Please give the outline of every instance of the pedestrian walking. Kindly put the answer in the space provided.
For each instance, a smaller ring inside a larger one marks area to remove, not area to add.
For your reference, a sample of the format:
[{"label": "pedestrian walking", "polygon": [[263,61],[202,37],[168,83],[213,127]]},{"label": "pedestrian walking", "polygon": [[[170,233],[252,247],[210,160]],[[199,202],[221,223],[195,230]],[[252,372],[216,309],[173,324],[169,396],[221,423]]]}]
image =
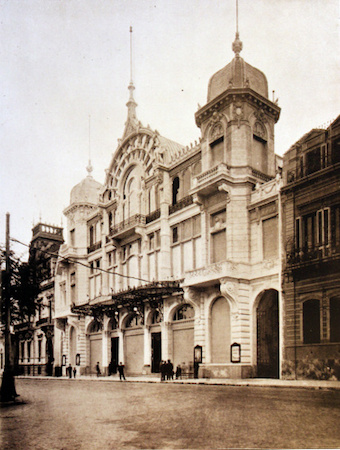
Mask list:
[{"label": "pedestrian walking", "polygon": [[165,361],[161,360],[159,368],[161,376],[161,381],[164,381],[165,379]]},{"label": "pedestrian walking", "polygon": [[179,363],[176,369],[176,379],[181,379],[182,377],[182,369],[180,364]]},{"label": "pedestrian walking", "polygon": [[126,379],[124,373],[124,367],[125,367],[122,363],[121,361],[118,366],[118,373],[119,371],[120,380],[124,379],[125,382]]},{"label": "pedestrian walking", "polygon": [[72,367],[70,363],[69,365],[66,369],[66,376],[67,374],[69,378],[72,378]]},{"label": "pedestrian walking", "polygon": [[77,370],[75,366],[73,369],[73,377],[76,378]]},{"label": "pedestrian walking", "polygon": [[169,380],[173,380],[173,376],[174,372],[173,369],[173,365],[170,359],[169,359],[167,363],[167,379]]},{"label": "pedestrian walking", "polygon": [[99,363],[98,361],[96,365],[96,370],[97,376],[98,378],[101,374],[101,372]]}]

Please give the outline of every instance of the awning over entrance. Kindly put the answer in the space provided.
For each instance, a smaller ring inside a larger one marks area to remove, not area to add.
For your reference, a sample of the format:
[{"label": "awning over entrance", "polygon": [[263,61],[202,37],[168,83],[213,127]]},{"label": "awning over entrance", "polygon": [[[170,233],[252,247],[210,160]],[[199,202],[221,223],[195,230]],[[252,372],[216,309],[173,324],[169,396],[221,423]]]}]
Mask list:
[{"label": "awning over entrance", "polygon": [[144,319],[144,304],[149,304],[151,308],[155,309],[162,313],[163,298],[176,294],[182,294],[184,290],[180,287],[180,283],[176,281],[164,281],[160,282],[155,282],[118,292],[113,294],[111,299],[95,304],[90,302],[82,305],[74,305],[70,308],[73,314],[88,315],[96,317],[100,317],[104,315],[113,316],[118,313],[123,308],[136,312]]}]

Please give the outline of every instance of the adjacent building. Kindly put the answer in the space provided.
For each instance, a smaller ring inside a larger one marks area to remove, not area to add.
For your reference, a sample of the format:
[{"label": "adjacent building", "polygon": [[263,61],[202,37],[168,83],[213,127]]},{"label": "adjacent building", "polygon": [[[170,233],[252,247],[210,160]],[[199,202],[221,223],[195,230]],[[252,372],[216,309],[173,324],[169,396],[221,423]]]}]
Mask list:
[{"label": "adjacent building", "polygon": [[287,151],[283,160],[283,185],[282,192],[283,224],[283,240],[285,252],[283,287],[285,302],[285,330],[284,347],[287,372],[302,376],[306,375],[308,370],[313,370],[321,376],[324,371],[330,371],[336,366],[340,366],[340,193],[340,116],[325,129],[313,129],[306,134]]},{"label": "adjacent building", "polygon": [[87,177],[71,191],[70,204],[64,211],[67,220],[66,243],[60,247],[55,286],[55,362],[56,366],[77,365],[80,373],[93,373],[98,362],[103,373],[114,373],[119,362],[123,363],[128,374],[158,373],[160,361],[170,359],[175,367],[181,365],[183,374],[211,377],[279,377],[283,334],[281,286],[281,259],[280,172],[281,160],[274,152],[274,128],[280,114],[279,106],[269,99],[267,80],[264,74],[244,61],[240,55],[242,45],[237,32],[233,47],[235,58],[211,77],[208,86],[207,103],[196,112],[195,121],[202,133],[199,142],[185,146],[166,138],[137,119],[133,82],[129,86],[130,95],[125,129],[107,169],[103,187],[92,178],[89,164]]},{"label": "adjacent building", "polygon": [[15,340],[16,344],[15,358],[16,370],[18,374],[27,375],[53,375],[54,355],[54,306],[55,302],[54,293],[54,274],[60,246],[63,242],[63,229],[60,227],[53,226],[42,223],[38,223],[32,230],[33,233],[28,257],[36,263],[36,272],[41,275],[40,292],[37,299],[37,309],[36,314],[32,317],[27,317],[27,321],[19,322],[14,325]]}]

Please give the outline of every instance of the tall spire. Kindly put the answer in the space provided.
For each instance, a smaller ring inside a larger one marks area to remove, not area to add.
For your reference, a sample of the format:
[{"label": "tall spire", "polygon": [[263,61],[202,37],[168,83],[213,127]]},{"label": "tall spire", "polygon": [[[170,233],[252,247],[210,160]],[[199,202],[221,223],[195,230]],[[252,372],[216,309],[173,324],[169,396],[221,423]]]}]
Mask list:
[{"label": "tall spire", "polygon": [[137,104],[134,99],[133,94],[133,92],[135,89],[133,82],[133,64],[132,43],[132,32],[133,30],[131,25],[130,27],[130,82],[128,88],[128,89],[130,93],[129,101],[127,102],[128,112],[128,119],[136,119],[136,112],[135,110],[137,106]]},{"label": "tall spire", "polygon": [[133,65],[132,42],[132,26],[130,26],[130,82],[128,87],[129,93],[130,91],[129,99],[126,105],[128,108],[128,113],[127,120],[125,124],[125,128],[123,137],[124,139],[127,135],[136,130],[138,123],[136,112],[137,103],[135,101],[133,96],[133,92],[135,88],[133,81]]},{"label": "tall spire", "polygon": [[89,114],[89,154],[88,167],[87,165],[86,169],[88,173],[88,176],[92,176],[91,174],[93,170],[93,168],[91,162],[91,117]]},{"label": "tall spire", "polygon": [[236,32],[235,39],[232,45],[232,49],[234,52],[237,58],[238,58],[241,51],[243,47],[242,41],[239,39],[238,20],[238,0],[236,0]]}]

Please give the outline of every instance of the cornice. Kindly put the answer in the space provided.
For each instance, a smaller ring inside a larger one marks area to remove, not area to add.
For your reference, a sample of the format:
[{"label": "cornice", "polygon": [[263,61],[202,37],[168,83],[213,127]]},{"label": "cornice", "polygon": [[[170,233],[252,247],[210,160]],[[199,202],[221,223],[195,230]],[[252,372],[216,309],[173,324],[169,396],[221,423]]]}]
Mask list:
[{"label": "cornice", "polygon": [[255,105],[269,115],[277,122],[279,118],[281,109],[276,104],[249,88],[241,88],[237,89],[228,89],[212,100],[206,105],[200,109],[195,114],[196,125],[200,127],[202,123],[212,116],[214,112],[223,108],[236,101],[246,101]]}]

